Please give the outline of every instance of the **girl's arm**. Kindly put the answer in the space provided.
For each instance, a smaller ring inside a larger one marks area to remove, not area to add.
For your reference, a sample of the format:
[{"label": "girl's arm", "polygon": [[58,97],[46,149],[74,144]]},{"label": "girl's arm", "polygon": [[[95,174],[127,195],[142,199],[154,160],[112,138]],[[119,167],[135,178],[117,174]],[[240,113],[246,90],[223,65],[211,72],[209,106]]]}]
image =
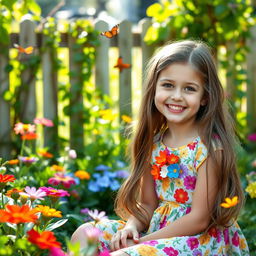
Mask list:
[{"label": "girl's arm", "polygon": [[[145,236],[140,239],[140,242],[159,239],[164,238],[168,238],[180,236],[187,236],[194,235],[203,231],[207,228],[210,222],[210,212],[213,207],[217,192],[217,178],[215,170],[216,166],[210,157],[207,159],[208,163],[208,190],[207,192],[206,171],[206,161],[199,167],[196,185],[192,200],[192,205],[190,213],[178,219],[172,223],[165,227],[157,231]],[[222,151],[216,151],[216,157],[221,158]]]},{"label": "girl's arm", "polygon": [[[147,228],[152,217],[154,211],[158,205],[158,199],[155,190],[154,180],[153,179],[149,169],[142,178],[140,186],[140,203],[142,207],[146,210],[147,214],[145,217],[148,221],[147,225],[143,225],[143,223],[139,221],[136,217],[131,215],[128,220],[124,228],[118,231],[113,237],[111,241],[110,246],[111,250],[114,251],[127,246],[132,245],[139,242],[139,233]],[[129,242],[127,245],[127,241]]]}]

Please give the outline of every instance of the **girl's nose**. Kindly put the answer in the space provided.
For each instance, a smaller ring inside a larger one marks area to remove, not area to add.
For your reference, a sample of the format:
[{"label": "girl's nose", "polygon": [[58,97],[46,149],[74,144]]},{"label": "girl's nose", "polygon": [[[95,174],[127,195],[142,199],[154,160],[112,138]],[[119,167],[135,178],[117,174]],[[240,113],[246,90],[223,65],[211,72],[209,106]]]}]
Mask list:
[{"label": "girl's nose", "polygon": [[174,100],[181,100],[182,99],[182,95],[180,90],[176,90],[172,92],[171,99]]}]

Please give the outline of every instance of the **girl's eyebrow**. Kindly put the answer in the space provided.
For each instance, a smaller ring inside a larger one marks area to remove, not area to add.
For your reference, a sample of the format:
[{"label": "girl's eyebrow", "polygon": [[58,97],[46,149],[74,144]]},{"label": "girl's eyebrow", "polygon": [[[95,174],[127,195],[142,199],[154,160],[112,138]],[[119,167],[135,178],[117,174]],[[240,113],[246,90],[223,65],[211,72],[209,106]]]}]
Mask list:
[{"label": "girl's eyebrow", "polygon": [[[188,81],[190,82],[185,82],[186,85],[193,85],[197,87],[198,88],[200,88],[200,85],[197,83],[193,81]],[[167,81],[173,83],[176,81],[171,79],[165,78],[160,78],[159,81],[162,82]]]}]

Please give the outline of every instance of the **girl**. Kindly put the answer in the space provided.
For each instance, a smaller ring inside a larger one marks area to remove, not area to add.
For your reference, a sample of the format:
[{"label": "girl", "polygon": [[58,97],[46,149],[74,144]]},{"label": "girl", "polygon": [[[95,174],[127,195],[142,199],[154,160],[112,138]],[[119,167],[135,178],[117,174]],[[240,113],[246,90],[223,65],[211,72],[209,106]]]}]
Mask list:
[{"label": "girl", "polygon": [[[208,48],[204,43],[195,41],[183,41],[169,44],[156,53],[149,63],[137,128],[131,144],[131,174],[118,192],[115,211],[123,220],[118,221],[112,220],[99,222],[95,225],[102,231],[100,251],[106,248],[111,250],[111,256],[129,255],[133,256],[146,255],[163,255],[249,255],[246,241],[239,227],[235,221],[243,202],[243,194],[237,171],[234,150],[234,132],[230,117],[224,106],[224,94],[213,59]],[[93,224],[87,223],[79,227],[72,236],[72,242],[79,241],[83,247],[86,243],[84,230],[90,228]],[[238,196],[238,204],[224,209],[221,205],[225,198]]]}]

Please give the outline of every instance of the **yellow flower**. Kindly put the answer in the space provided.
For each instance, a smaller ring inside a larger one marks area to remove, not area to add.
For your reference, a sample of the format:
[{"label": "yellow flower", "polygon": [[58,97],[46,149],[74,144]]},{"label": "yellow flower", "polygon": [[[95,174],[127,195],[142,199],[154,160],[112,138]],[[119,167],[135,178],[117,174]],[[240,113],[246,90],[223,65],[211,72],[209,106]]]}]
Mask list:
[{"label": "yellow flower", "polygon": [[162,186],[163,189],[166,193],[166,191],[170,186],[170,182],[172,181],[168,178],[169,179],[163,179]]},{"label": "yellow flower", "polygon": [[89,180],[90,178],[90,174],[88,172],[81,170],[79,170],[75,172],[74,175],[80,179],[83,180]]},{"label": "yellow flower", "polygon": [[251,183],[246,187],[245,191],[248,192],[251,198],[256,198],[256,181]]},{"label": "yellow flower", "polygon": [[183,185],[183,180],[181,179],[175,179],[175,185],[178,187],[182,187]]},{"label": "yellow flower", "polygon": [[201,235],[199,238],[200,245],[208,244],[210,240],[211,237],[210,236],[207,232],[206,234]]},{"label": "yellow flower", "polygon": [[102,110],[98,113],[100,114],[102,119],[110,121],[113,121],[117,116],[117,114],[114,114],[111,109],[105,109],[107,110]]},{"label": "yellow flower", "polygon": [[225,202],[221,203],[221,206],[225,208],[229,208],[234,206],[238,204],[239,200],[238,202],[238,197],[236,196],[235,195],[232,199],[227,197],[226,199],[225,197]]},{"label": "yellow flower", "polygon": [[48,206],[41,205],[37,205],[34,209],[35,212],[41,212],[44,217],[56,217],[61,218],[62,216],[62,215],[61,211],[57,211],[56,209],[52,208],[51,208]]},{"label": "yellow flower", "polygon": [[149,256],[147,255],[153,256],[157,256],[157,249],[151,246],[145,245],[140,245],[138,248],[139,255],[144,256]]},{"label": "yellow flower", "polygon": [[245,249],[247,246],[245,239],[243,238],[241,239],[240,237],[239,244],[239,245],[241,249]]},{"label": "yellow flower", "polygon": [[188,149],[186,148],[185,148],[181,150],[180,153],[180,158],[184,158],[187,157],[188,153]]},{"label": "yellow flower", "polygon": [[132,118],[126,115],[122,115],[121,117],[123,121],[127,123],[131,123],[132,122]]},{"label": "yellow flower", "polygon": [[105,231],[103,231],[103,238],[108,241],[110,241],[112,237],[113,236],[109,233]]},{"label": "yellow flower", "polygon": [[210,252],[211,251],[207,250],[206,251],[204,254],[204,256],[208,256]]}]

